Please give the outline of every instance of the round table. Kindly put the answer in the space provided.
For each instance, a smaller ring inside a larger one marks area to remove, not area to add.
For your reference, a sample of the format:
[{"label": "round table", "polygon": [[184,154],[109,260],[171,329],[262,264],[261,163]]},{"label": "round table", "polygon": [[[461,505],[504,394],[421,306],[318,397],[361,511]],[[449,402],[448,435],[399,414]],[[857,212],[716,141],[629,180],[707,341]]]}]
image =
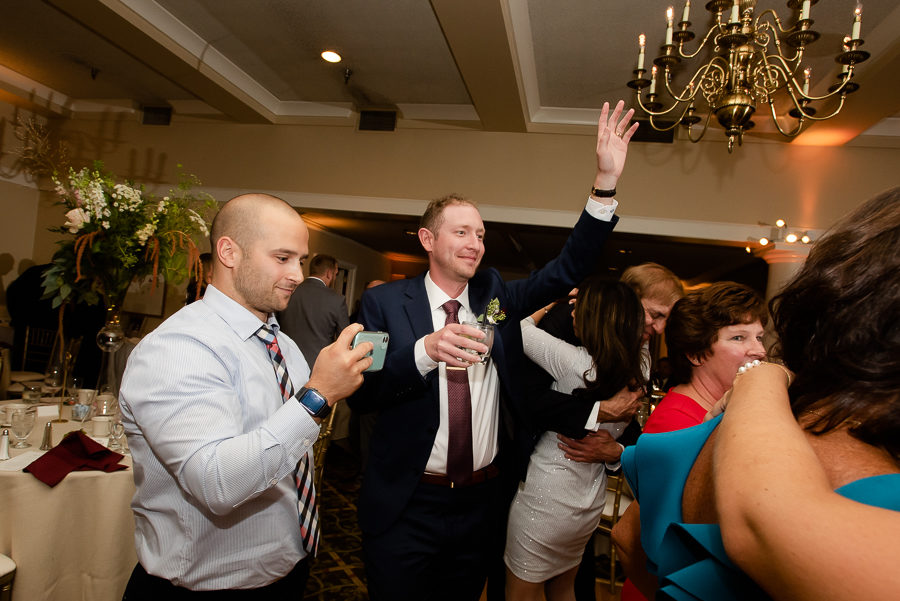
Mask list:
[{"label": "round table", "polygon": [[[72,472],[52,488],[20,469],[4,471],[5,461],[0,462],[0,553],[10,557],[18,564],[12,591],[12,601],[119,601],[132,570],[137,562],[134,546],[134,525],[130,502],[135,490],[132,469],[109,473],[97,471]],[[10,449],[12,460],[26,452],[39,451],[45,424],[55,416],[37,416],[34,429],[28,440],[33,447],[25,449]],[[80,427],[80,422],[71,420],[65,423],[54,423],[52,441],[56,446],[65,434]],[[70,418],[70,408],[63,405],[63,418]],[[127,454],[121,463],[131,466],[131,457]],[[10,446],[15,440],[11,433]]]}]

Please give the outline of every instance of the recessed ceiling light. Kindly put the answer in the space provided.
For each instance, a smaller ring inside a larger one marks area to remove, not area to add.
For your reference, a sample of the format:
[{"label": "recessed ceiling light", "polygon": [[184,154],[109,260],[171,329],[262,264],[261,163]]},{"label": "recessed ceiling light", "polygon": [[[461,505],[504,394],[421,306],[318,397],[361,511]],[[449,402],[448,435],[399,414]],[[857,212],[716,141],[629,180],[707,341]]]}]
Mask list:
[{"label": "recessed ceiling light", "polygon": [[330,50],[326,50],[321,53],[321,57],[326,61],[332,63],[337,63],[342,60],[341,56],[337,52]]}]

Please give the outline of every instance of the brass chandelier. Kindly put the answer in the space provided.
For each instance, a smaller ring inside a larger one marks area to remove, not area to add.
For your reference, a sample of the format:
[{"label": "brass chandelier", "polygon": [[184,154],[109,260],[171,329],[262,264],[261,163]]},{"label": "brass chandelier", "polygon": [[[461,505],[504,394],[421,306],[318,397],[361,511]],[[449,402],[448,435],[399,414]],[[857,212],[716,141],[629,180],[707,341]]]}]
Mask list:
[{"label": "brass chandelier", "polygon": [[[787,7],[800,11],[797,21],[791,27],[784,27],[775,10],[767,9],[755,17],[756,0],[709,0],[704,7],[714,16],[715,21],[696,49],[690,52],[684,46],[696,37],[689,29],[690,0],[686,0],[681,20],[676,31],[673,21],[673,7],[668,8],[665,44],[660,47],[660,55],[654,59],[649,79],[644,65],[645,39],[643,33],[639,38],[639,52],[635,78],[626,84],[634,89],[638,106],[648,114],[653,128],[663,132],[683,124],[692,143],[703,138],[713,114],[724,128],[729,152],[742,143],[743,133],[755,125],[751,119],[759,105],[768,104],[777,130],[786,137],[797,136],[809,122],[829,119],[839,113],[848,94],[859,88],[852,80],[855,65],[866,60],[870,53],[860,49],[861,4],[854,11],[850,35],[844,37],[842,49],[834,59],[843,66],[836,82],[823,97],[809,94],[811,69],[802,67],[805,48],[821,36],[811,28],[810,9],[819,0],[788,0]],[[672,85],[677,66],[685,59],[695,59],[705,49],[711,49],[712,57],[698,68],[684,86]],[[793,106],[788,114],[794,121],[783,126],[776,114],[775,102],[781,98],[788,98]],[[838,102],[828,115],[818,115],[811,102],[823,103],[833,98]],[[666,109],[657,90],[657,77],[661,73],[661,86],[673,103]],[[697,113],[707,113],[700,135],[693,136],[693,127],[703,120]],[[730,8],[729,18],[725,20],[725,11]]]}]

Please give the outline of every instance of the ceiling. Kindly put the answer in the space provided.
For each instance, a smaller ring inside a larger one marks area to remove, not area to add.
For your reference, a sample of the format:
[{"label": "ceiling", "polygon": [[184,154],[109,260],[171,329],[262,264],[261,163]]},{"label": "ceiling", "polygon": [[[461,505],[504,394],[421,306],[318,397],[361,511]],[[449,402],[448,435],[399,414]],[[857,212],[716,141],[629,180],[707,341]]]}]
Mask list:
[{"label": "ceiling", "polygon": [[[398,112],[398,127],[456,128],[505,132],[572,132],[594,127],[603,101],[634,97],[626,82],[633,78],[639,32],[648,35],[648,64],[664,34],[664,10],[672,0],[340,0],[20,0],[5,3],[0,29],[0,98],[47,116],[67,117],[116,111],[140,113],[143,107],[170,107],[175,119],[208,119],[244,123],[357,125],[359,109],[392,109]],[[862,27],[865,49],[873,54],[853,79],[862,85],[839,118],[816,124],[809,132],[841,131],[842,141],[900,147],[900,4],[895,0],[865,0]],[[843,35],[849,33],[855,0],[831,0],[813,4],[811,16],[822,36],[806,53],[814,74],[811,92],[824,94],[839,70],[834,58]],[[317,210],[306,216],[380,251],[411,254],[418,251],[413,236],[398,244],[394,228],[415,229],[414,218],[385,215],[358,215]],[[511,240],[509,263],[529,264],[528,257],[516,245],[535,255],[532,263],[542,265],[544,245],[554,254],[565,231],[517,226],[514,232],[502,233],[503,224],[490,224],[500,234],[490,238]],[[683,278],[706,273],[712,247],[698,245],[697,254],[685,252]],[[773,137],[771,120],[759,115],[747,139]],[[703,1],[696,1],[691,13],[695,32],[711,23]],[[774,7],[788,23],[797,17],[782,1],[759,0],[757,10]],[[323,49],[336,49],[345,59],[335,66],[318,57]],[[622,235],[634,255],[645,237]],[[679,246],[652,253],[677,261]],[[501,249],[490,246],[487,261],[494,254],[504,260]],[[741,249],[723,249],[727,254],[741,256]],[[737,271],[743,263],[728,259]]]}]

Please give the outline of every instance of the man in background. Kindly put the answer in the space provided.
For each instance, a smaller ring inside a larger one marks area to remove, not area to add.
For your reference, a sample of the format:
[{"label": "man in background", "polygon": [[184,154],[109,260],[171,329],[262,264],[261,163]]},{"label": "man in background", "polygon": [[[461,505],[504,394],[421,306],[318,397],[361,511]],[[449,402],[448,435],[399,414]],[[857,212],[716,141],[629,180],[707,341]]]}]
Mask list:
[{"label": "man in background", "polygon": [[342,330],[350,324],[345,298],[340,294],[331,288],[338,271],[338,262],[332,255],[318,254],[310,261],[309,276],[294,291],[286,309],[278,313],[278,319],[283,331],[296,341],[309,366],[313,366],[320,350],[334,341]]}]

